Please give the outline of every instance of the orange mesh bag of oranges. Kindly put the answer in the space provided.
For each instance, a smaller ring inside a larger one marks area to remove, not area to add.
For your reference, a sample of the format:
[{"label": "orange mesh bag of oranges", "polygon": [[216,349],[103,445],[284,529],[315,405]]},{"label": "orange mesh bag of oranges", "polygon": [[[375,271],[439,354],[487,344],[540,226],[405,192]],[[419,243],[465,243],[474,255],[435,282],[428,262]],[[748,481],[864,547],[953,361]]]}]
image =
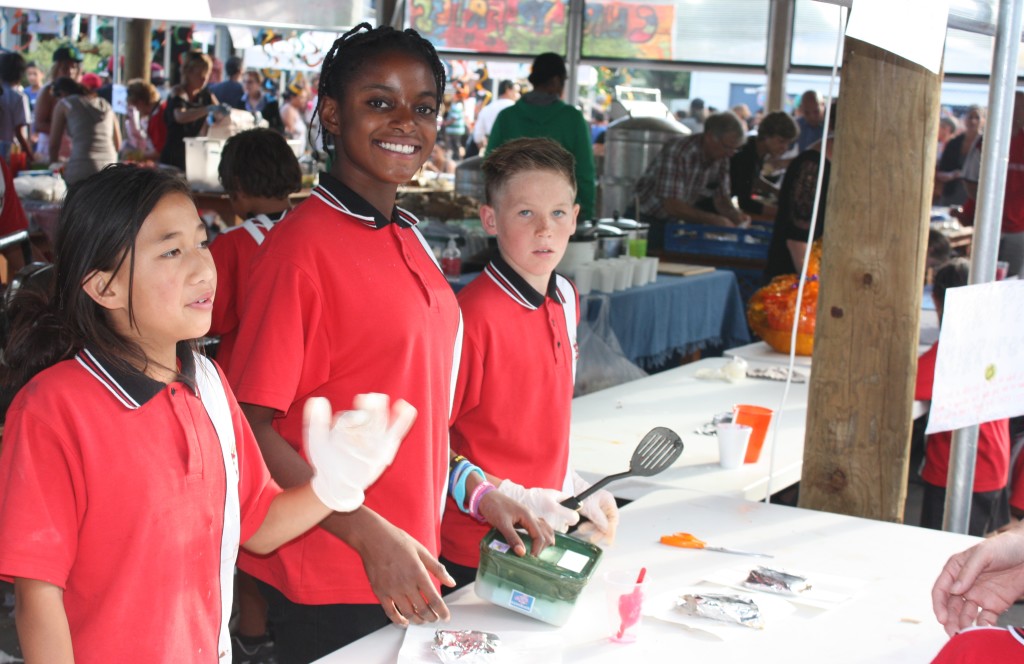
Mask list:
[{"label": "orange mesh bag of oranges", "polygon": [[[756,291],[749,301],[747,309],[747,320],[753,332],[778,352],[789,353],[800,275],[778,275],[767,285]],[[814,243],[808,265],[808,274],[802,300],[796,342],[796,355],[812,356],[819,285],[819,273],[821,254],[820,240]]]}]

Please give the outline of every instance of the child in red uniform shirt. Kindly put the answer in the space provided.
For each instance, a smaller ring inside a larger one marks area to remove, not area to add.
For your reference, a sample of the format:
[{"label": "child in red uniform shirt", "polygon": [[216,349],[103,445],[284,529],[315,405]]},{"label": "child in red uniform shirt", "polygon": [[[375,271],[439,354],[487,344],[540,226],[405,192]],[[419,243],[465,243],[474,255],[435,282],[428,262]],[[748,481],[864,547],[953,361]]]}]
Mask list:
[{"label": "child in red uniform shirt", "polygon": [[[576,227],[577,211],[573,155],[548,138],[525,138],[509,142],[488,155],[483,165],[487,203],[479,208],[482,224],[487,233],[497,236],[499,255],[487,265],[482,275],[458,294],[466,328],[451,427],[451,449],[486,471],[500,492],[527,505],[559,532],[576,523],[580,515],[558,503],[589,485],[569,469],[569,430],[577,348],[578,297],[570,281],[554,272]],[[446,566],[460,584],[473,581],[479,560],[479,543],[488,528],[467,514],[465,492],[456,491],[446,510],[442,527],[442,554]],[[607,542],[612,541],[618,518],[615,500],[608,491],[600,491],[583,502],[581,513],[591,520],[585,527]]]},{"label": "child in red uniform shirt", "polygon": [[[436,580],[454,583],[439,562],[440,519],[448,477],[448,419],[461,337],[461,320],[454,295],[410,213],[394,206],[398,185],[408,181],[428,157],[436,139],[438,107],[444,91],[445,71],[432,46],[415,32],[361,24],[337,40],[324,59],[316,110],[335,154],[331,172],[323,174],[313,194],[268,237],[253,263],[249,298],[245,298],[229,376],[275,480],[284,487],[304,481],[312,470],[301,452],[301,402],[313,394],[337,401],[370,389],[406,398],[420,413],[393,464],[367,492],[365,505],[351,514],[334,515],[305,536],[262,558],[242,553],[238,566],[261,581],[280,663],[313,661],[389,623],[430,622],[449,617]],[[480,508],[489,521],[517,539],[512,523],[519,522],[541,538],[544,525],[523,508],[494,492]]]},{"label": "child in red uniform shirt", "polygon": [[385,396],[363,395],[366,410],[344,414],[333,424],[326,400],[311,401],[307,410],[307,445],[319,471],[310,482],[282,493],[270,478],[248,426],[214,364],[194,351],[193,340],[207,331],[217,275],[206,245],[207,234],[184,181],[165,172],[115,165],[73,186],[64,201],[56,245],[56,282],[52,298],[27,292],[15,298],[11,335],[4,353],[6,385],[23,386],[9,406],[0,463],[0,577],[15,581],[17,627],[26,662],[231,662],[229,620],[233,564],[240,544],[252,552],[267,553],[338,510],[350,511],[362,503],[364,488],[386,467],[416,415],[410,405],[397,402],[390,426]]},{"label": "child in red uniform shirt", "polygon": [[[298,161],[284,137],[276,131],[258,128],[235,134],[224,143],[218,168],[219,179],[231,202],[234,213],[245,220],[217,237],[209,247],[219,274],[209,334],[220,336],[216,358],[225,374],[229,373],[229,362],[237,333],[241,300],[247,293],[252,260],[268,234],[291,208],[290,194],[300,190],[302,175]],[[253,662],[265,661],[273,657],[273,642],[266,632],[266,605],[252,577],[240,571],[236,575],[236,598],[238,618],[233,648]]]},{"label": "child in red uniform shirt", "polygon": [[[970,535],[982,536],[999,528],[1010,520],[1005,493],[1010,459],[1009,422],[1003,419],[980,424],[969,528]],[[925,486],[922,508],[921,526],[934,529],[942,529],[952,432],[937,432],[929,435],[926,440],[924,468],[921,473]],[[968,285],[969,264],[966,259],[957,258],[939,268],[933,279],[933,298],[941,326],[945,293],[947,289]],[[915,395],[916,400],[931,401],[938,342],[919,358]]]},{"label": "child in red uniform shirt", "polygon": [[234,213],[246,220],[218,236],[210,247],[218,272],[217,288],[209,334],[221,336],[216,357],[225,374],[229,374],[229,363],[236,336],[242,299],[247,292],[252,260],[267,235],[291,208],[290,195],[301,190],[301,170],[293,151],[281,134],[269,129],[252,129],[231,137],[224,144],[218,169],[219,178],[230,199]]}]

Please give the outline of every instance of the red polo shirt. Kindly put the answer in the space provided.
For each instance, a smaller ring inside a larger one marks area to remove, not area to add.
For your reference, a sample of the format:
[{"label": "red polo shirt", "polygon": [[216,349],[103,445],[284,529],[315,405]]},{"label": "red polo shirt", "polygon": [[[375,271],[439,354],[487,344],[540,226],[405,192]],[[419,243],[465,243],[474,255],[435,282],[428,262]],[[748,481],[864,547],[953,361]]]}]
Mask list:
[{"label": "red polo shirt", "polygon": [[1024,232],[1024,128],[1020,128],[1011,138],[1006,178],[1002,232],[1007,233],[1013,233]]},{"label": "red polo shirt", "polygon": [[[409,401],[419,414],[392,464],[366,493],[365,505],[419,541],[435,556],[439,552],[440,520],[448,468],[448,421],[460,317],[454,294],[415,227],[415,218],[396,207],[391,219],[383,218],[370,204],[328,174],[309,200],[289,214],[288,220],[273,231],[253,263],[249,296],[245,298],[229,379],[240,401],[278,410],[273,427],[302,455],[303,404],[310,396],[324,396],[338,409],[348,408],[357,393],[378,392]],[[328,531],[315,529],[264,558],[241,553],[238,567],[279,589],[294,602],[306,604],[377,604],[358,554]]]},{"label": "red polo shirt", "polygon": [[[1006,418],[980,424],[973,492],[987,492],[1002,489],[1007,483],[1010,455],[1009,422]],[[952,437],[952,431],[932,433],[926,438],[925,461],[922,477],[926,482],[938,487],[946,488]],[[919,358],[915,395],[916,400],[931,401],[938,346],[937,342]]]},{"label": "red polo shirt", "polygon": [[28,228],[28,222],[14,186],[12,173],[10,168],[4,160],[0,159],[0,168],[3,176],[2,187],[0,191],[0,235],[6,235]]},{"label": "red polo shirt", "polygon": [[[225,462],[214,426],[191,382],[165,385],[136,372],[127,373],[92,352],[82,351],[75,359],[61,362],[39,374],[16,396],[8,412],[0,461],[0,575],[7,580],[17,577],[42,580],[62,587],[76,663],[142,662],[216,662],[221,605],[220,580],[220,539],[224,528]],[[240,475],[241,541],[246,541],[260,526],[278,489],[270,478],[248,425],[227,389]],[[191,378],[196,368],[190,351],[179,353],[182,374]]]},{"label": "red polo shirt", "polygon": [[[577,350],[575,329],[578,322],[577,292],[569,281],[553,273],[546,295],[536,291],[499,256],[486,267],[485,272],[462,290],[457,297],[464,316],[465,333],[451,428],[451,448],[488,472],[527,487],[563,488],[567,473],[569,450],[569,433],[574,380],[573,364]],[[478,566],[480,540],[489,529],[462,512],[450,500],[442,524],[442,555],[452,562],[471,567]]]},{"label": "red polo shirt", "polygon": [[272,215],[258,215],[222,233],[209,247],[215,262],[218,277],[214,301],[211,327],[208,334],[221,336],[217,352],[217,360],[225,373],[229,373],[229,361],[235,342],[240,315],[242,297],[248,292],[252,261],[267,235],[286,213],[282,212]]}]

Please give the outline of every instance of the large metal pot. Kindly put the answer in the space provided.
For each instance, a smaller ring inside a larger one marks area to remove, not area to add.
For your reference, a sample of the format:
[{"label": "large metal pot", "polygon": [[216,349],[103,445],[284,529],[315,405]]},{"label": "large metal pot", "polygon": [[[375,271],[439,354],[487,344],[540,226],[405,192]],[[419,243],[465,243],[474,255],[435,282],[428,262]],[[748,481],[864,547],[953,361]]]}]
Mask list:
[{"label": "large metal pot", "polygon": [[483,157],[476,156],[465,159],[456,167],[454,188],[456,193],[468,196],[481,203],[485,201],[485,190],[482,169]]},{"label": "large metal pot", "polygon": [[690,132],[686,127],[674,120],[652,117],[625,117],[608,125],[605,141],[604,171],[601,177],[601,202],[600,217],[617,217],[626,213],[632,203],[635,183],[667,141]]}]

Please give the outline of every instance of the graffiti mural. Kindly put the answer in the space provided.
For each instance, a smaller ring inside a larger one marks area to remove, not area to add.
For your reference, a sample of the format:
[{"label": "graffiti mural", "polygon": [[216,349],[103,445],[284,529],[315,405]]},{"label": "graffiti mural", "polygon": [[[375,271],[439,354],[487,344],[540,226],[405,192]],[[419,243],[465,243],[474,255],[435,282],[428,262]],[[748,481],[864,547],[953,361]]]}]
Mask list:
[{"label": "graffiti mural", "polygon": [[407,5],[409,25],[440,49],[465,50],[480,52],[533,54],[543,51],[565,52],[567,0],[411,0]]},{"label": "graffiti mural", "polygon": [[634,3],[617,0],[587,0],[585,7],[583,54],[588,57],[607,57],[664,60],[672,60],[675,31],[675,4]]}]

